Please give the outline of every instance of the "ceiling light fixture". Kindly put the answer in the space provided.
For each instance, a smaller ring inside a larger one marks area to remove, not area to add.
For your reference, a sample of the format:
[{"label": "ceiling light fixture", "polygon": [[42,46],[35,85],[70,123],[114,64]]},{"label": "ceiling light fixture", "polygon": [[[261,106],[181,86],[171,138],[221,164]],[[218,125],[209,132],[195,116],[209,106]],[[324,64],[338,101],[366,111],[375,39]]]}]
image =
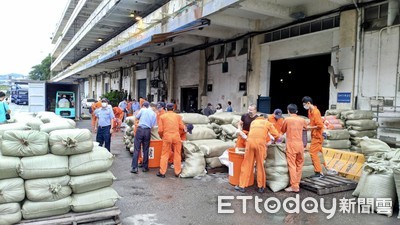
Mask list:
[{"label": "ceiling light fixture", "polygon": [[135,17],[135,13],[133,12],[132,11],[129,15],[129,17],[134,18]]},{"label": "ceiling light fixture", "polygon": [[135,18],[137,21],[142,20],[142,17],[140,16],[136,16]]},{"label": "ceiling light fixture", "polygon": [[102,38],[98,38],[97,40],[98,42],[102,42],[104,40]]}]

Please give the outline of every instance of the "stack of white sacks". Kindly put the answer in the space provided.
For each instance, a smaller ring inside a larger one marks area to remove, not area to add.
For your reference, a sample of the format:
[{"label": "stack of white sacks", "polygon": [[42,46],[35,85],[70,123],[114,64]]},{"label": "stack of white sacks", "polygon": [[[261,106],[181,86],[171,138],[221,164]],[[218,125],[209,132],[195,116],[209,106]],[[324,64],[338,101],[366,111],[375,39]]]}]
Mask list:
[{"label": "stack of white sacks", "polygon": [[[212,124],[209,117],[200,114],[192,113],[182,113],[181,115],[184,123],[187,124],[191,123],[194,127],[192,134],[187,134],[187,141],[183,142],[183,146],[185,157],[185,165],[182,170],[181,177],[193,177],[205,175],[206,171],[205,172],[206,165],[213,168],[223,166],[219,160],[219,156],[221,156],[224,151],[235,146],[235,143],[231,141],[225,141],[218,139],[217,131],[221,134],[223,132],[229,134],[221,127],[224,125],[231,125],[232,119],[223,120],[221,117],[220,120],[214,119]],[[230,122],[220,122],[230,120]],[[222,115],[226,113],[218,113]],[[230,123],[228,124],[221,124],[223,123]]]},{"label": "stack of white sacks", "polygon": [[365,137],[373,138],[377,136],[376,130],[378,126],[377,122],[373,118],[374,115],[372,111],[362,110],[350,110],[341,112],[341,119],[345,121],[345,127],[349,130],[350,136],[351,146],[351,150],[361,153],[360,138]]},{"label": "stack of white sacks", "polygon": [[16,123],[0,125],[1,145],[0,172],[0,224],[13,224],[19,222],[21,218],[30,219],[66,214],[71,211],[80,212],[95,210],[114,206],[119,196],[111,186],[115,178],[110,171],[114,156],[102,147],[94,146],[91,133],[88,129],[76,129],[74,120],[60,118],[53,113],[46,112],[39,114],[35,117],[31,115],[17,116]]}]

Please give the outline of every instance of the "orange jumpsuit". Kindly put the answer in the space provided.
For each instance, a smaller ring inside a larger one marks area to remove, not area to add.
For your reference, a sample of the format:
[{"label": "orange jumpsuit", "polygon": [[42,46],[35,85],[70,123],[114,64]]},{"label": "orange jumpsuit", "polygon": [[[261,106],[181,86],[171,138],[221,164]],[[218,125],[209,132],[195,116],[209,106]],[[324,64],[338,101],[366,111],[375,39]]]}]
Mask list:
[{"label": "orange jumpsuit", "polygon": [[124,112],[121,108],[117,107],[113,107],[113,112],[115,116],[114,121],[114,127],[116,131],[119,131],[122,123],[122,120],[124,116]]},{"label": "orange jumpsuit", "polygon": [[268,121],[272,123],[277,130],[277,131],[281,133],[281,129],[283,124],[284,119],[282,118],[276,119],[274,115],[274,114],[268,116]]},{"label": "orange jumpsuit", "polygon": [[270,137],[266,138],[269,132],[276,140],[280,137],[279,133],[271,123],[262,117],[258,117],[251,123],[246,145],[246,149],[243,162],[242,161],[239,183],[239,187],[244,188],[248,186],[252,172],[254,168],[254,161],[256,162],[257,172],[257,186],[260,188],[266,188],[266,177],[264,165],[264,161],[266,157],[266,145],[269,138]]},{"label": "orange jumpsuit", "polygon": [[[163,109],[161,111],[157,111],[157,124],[160,124],[160,117],[167,112]],[[171,151],[170,154],[168,161],[168,162],[172,164],[174,159],[173,157],[174,153],[175,152]]]},{"label": "orange jumpsuit", "polygon": [[168,165],[168,161],[172,148],[174,152],[174,167],[175,175],[179,175],[181,172],[181,152],[182,144],[180,136],[180,130],[184,129],[184,125],[181,116],[171,111],[167,111],[164,115],[160,116],[160,122],[158,125],[158,129],[159,134],[162,139],[163,143],[161,159],[160,164],[160,173],[165,175]]},{"label": "orange jumpsuit", "polygon": [[323,139],[324,141],[323,134],[322,136],[324,126],[322,118],[320,112],[316,106],[314,105],[312,111],[310,108],[308,111],[308,117],[310,120],[310,126],[317,126],[317,128],[311,130],[311,139],[310,150],[310,154],[314,168],[314,171],[321,174],[322,170],[321,163],[317,153],[321,152],[322,155],[322,149]]},{"label": "orange jumpsuit", "polygon": [[102,107],[101,104],[103,102],[99,101],[95,102],[97,103],[93,103],[91,107],[92,111],[92,128],[95,128],[96,124],[97,118],[94,114],[94,111],[97,109]]},{"label": "orange jumpsuit", "polygon": [[305,120],[295,114],[291,114],[290,117],[286,118],[283,123],[281,131],[282,133],[286,133],[286,158],[287,160],[290,179],[290,184],[293,190],[299,190],[299,186],[302,175],[302,169],[304,162],[304,147],[302,137],[303,132],[306,128],[307,124]]}]

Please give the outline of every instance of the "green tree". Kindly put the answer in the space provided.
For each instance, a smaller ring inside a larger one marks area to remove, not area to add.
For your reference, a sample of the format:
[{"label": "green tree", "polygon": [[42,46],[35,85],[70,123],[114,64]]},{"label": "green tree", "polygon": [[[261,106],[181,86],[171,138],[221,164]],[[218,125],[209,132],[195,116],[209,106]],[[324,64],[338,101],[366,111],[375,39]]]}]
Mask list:
[{"label": "green tree", "polygon": [[52,77],[50,77],[51,73],[50,72],[50,68],[52,60],[50,53],[46,58],[42,60],[41,64],[33,66],[31,72],[29,72],[29,78],[33,80],[48,80]]}]

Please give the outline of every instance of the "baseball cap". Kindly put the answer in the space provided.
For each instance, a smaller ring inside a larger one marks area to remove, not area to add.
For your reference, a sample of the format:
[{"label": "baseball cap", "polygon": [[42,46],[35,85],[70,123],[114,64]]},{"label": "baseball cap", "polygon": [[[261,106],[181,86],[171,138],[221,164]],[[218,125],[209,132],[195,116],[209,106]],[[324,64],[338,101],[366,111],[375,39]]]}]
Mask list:
[{"label": "baseball cap", "polygon": [[107,98],[103,98],[102,97],[101,102],[105,102],[108,103],[108,99]]},{"label": "baseball cap", "polygon": [[192,131],[194,127],[193,124],[188,124],[186,125],[187,131],[189,134],[192,134]]},{"label": "baseball cap", "polygon": [[275,108],[274,113],[275,118],[280,119],[278,118],[283,118],[282,114],[282,110],[280,109],[276,109]]},{"label": "baseball cap", "polygon": [[158,102],[157,107],[158,109],[163,108],[165,107],[165,103],[163,102]]},{"label": "baseball cap", "polygon": [[172,103],[167,103],[166,107],[168,108],[166,109],[173,109],[174,108],[174,104]]},{"label": "baseball cap", "polygon": [[146,101],[144,103],[143,101],[143,106],[147,108],[149,107],[149,103],[150,102]]}]

